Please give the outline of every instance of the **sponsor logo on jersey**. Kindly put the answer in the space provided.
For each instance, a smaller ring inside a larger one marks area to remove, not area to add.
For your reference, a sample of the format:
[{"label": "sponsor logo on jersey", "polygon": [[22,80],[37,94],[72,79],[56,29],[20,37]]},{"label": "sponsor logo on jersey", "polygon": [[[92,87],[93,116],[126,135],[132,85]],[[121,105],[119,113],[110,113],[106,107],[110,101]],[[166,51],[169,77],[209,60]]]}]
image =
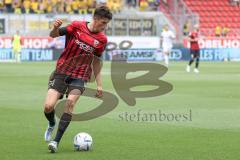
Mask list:
[{"label": "sponsor logo on jersey", "polygon": [[94,45],[96,48],[99,43],[99,41],[98,40],[94,40]]},{"label": "sponsor logo on jersey", "polygon": [[84,43],[84,42],[77,40],[75,40],[75,42],[79,47],[80,48],[89,53],[94,53],[95,49],[91,46],[87,44]]}]

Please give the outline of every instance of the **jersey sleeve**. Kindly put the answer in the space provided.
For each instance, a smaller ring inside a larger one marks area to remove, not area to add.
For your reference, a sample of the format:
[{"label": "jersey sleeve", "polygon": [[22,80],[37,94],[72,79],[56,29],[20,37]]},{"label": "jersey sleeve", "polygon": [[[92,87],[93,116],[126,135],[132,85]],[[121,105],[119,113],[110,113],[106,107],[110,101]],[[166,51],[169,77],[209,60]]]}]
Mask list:
[{"label": "jersey sleeve", "polygon": [[96,49],[96,54],[98,57],[102,57],[101,56],[106,48],[107,44],[107,38],[104,38],[100,44]]},{"label": "jersey sleeve", "polygon": [[80,21],[74,21],[66,27],[67,33],[68,34],[72,34],[73,33],[75,29],[80,27]]},{"label": "jersey sleeve", "polygon": [[67,27],[63,27],[59,28],[59,35],[62,36],[67,34]]}]

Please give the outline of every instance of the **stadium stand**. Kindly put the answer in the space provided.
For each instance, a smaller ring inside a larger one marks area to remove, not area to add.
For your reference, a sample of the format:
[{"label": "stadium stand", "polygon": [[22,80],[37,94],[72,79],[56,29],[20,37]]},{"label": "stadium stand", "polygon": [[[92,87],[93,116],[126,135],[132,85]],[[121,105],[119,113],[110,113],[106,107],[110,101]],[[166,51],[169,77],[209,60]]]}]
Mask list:
[{"label": "stadium stand", "polygon": [[78,14],[82,14],[93,13],[95,6],[103,2],[106,2],[106,4],[115,13],[120,11],[123,5],[123,1],[121,0],[106,0],[108,1],[100,0],[4,0],[6,1],[0,0],[0,13],[10,13],[21,14],[25,13],[29,14],[33,14],[54,13],[59,13]]},{"label": "stadium stand", "polygon": [[228,32],[227,33],[223,33],[223,36],[235,37],[239,35],[240,21],[240,7],[235,6],[237,5],[232,5],[232,2],[228,0],[207,0],[209,1],[201,0],[184,0],[186,4],[191,10],[199,15],[200,19],[200,23],[201,33],[206,36],[215,36],[215,28],[218,26],[222,27],[222,31]]},{"label": "stadium stand", "polygon": [[30,14],[35,14],[54,13],[58,13],[79,14],[85,14],[92,13],[97,4],[106,5],[115,13],[119,13],[122,9],[124,7],[128,6],[128,8],[133,8],[140,11],[155,11],[159,10],[159,8],[160,0],[137,0],[139,1],[131,0],[0,0],[0,13],[10,13],[21,14],[25,13]]}]

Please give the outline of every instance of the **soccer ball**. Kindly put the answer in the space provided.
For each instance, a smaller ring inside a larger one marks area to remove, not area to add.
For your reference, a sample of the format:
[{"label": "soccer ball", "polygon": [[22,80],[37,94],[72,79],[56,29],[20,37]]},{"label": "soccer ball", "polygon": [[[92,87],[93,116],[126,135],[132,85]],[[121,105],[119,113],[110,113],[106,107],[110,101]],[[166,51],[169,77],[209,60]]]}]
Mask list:
[{"label": "soccer ball", "polygon": [[89,151],[91,149],[93,140],[92,141],[92,137],[87,133],[83,132],[79,133],[74,137],[74,149],[77,151]]}]

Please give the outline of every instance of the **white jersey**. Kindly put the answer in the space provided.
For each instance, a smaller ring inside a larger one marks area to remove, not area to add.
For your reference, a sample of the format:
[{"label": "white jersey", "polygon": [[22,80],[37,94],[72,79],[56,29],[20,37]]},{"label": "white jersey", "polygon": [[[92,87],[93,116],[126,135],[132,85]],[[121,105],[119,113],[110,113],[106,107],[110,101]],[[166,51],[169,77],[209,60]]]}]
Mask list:
[{"label": "white jersey", "polygon": [[164,31],[161,33],[162,43],[162,47],[166,47],[164,46],[168,47],[172,47],[173,45],[173,40],[175,37],[174,33],[172,31],[168,30],[169,31]]}]

